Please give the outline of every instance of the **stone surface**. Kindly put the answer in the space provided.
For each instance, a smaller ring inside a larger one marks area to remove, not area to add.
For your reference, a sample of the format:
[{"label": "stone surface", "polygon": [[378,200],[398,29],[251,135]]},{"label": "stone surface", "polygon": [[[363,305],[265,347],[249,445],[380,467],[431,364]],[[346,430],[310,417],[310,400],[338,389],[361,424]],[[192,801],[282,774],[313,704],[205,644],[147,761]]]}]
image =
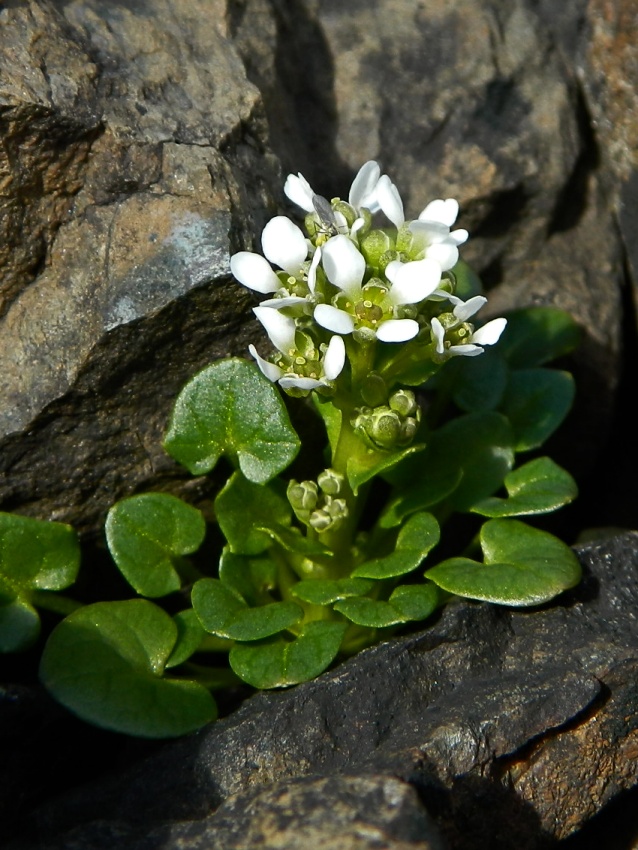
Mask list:
[{"label": "stone surface", "polygon": [[171,404],[185,379],[214,358],[245,351],[250,335],[250,295],[229,279],[229,253],[248,243],[273,206],[272,189],[278,179],[276,160],[267,149],[261,95],[248,79],[225,26],[226,3],[197,0],[127,4],[32,2],[7,5],[0,14],[0,210],[2,214],[0,336],[0,496],[2,506],[93,528],[117,495],[176,474],[159,446]]},{"label": "stone surface", "polygon": [[[587,577],[580,587],[539,610],[517,610],[470,603],[452,604],[426,631],[371,648],[316,680],[285,692],[256,695],[230,716],[195,735],[166,745],[141,765],[59,799],[30,818],[28,833],[8,845],[12,850],[64,850],[71,847],[102,848],[117,834],[121,850],[188,846],[188,840],[229,848],[259,844],[261,834],[267,847],[298,848],[292,826],[306,812],[308,831],[318,823],[316,796],[323,780],[347,783],[334,795],[344,803],[334,823],[367,824],[366,829],[402,828],[391,840],[431,841],[429,832],[419,833],[433,816],[449,848],[463,850],[484,846],[525,850],[574,833],[616,796],[638,781],[638,724],[635,676],[638,665],[638,534],[633,533],[579,549]],[[385,821],[381,801],[378,822],[366,806],[356,812],[349,807],[353,776],[362,782],[359,795],[387,801],[395,792],[406,815]],[[334,824],[326,818],[327,841],[334,841]],[[402,782],[418,789],[420,805]]]}]

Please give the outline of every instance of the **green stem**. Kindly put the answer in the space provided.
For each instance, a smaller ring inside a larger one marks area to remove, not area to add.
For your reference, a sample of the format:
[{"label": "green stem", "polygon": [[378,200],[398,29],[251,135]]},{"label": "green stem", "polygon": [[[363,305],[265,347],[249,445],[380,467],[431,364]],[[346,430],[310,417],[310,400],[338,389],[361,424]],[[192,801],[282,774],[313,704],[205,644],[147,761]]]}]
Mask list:
[{"label": "green stem", "polygon": [[31,597],[31,601],[35,607],[50,611],[54,613],[66,616],[83,607],[84,604],[55,592],[40,590],[35,590]]}]

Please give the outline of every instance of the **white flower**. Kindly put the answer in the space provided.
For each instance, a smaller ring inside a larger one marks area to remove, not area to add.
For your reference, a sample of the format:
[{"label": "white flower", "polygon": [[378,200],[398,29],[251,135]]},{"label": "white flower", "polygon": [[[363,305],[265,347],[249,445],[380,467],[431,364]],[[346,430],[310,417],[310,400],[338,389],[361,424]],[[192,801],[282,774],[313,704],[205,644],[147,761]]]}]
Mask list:
[{"label": "white flower", "polygon": [[[262,233],[262,247],[265,257],[252,252],[242,251],[232,256],[230,261],[231,271],[238,281],[247,287],[263,294],[280,292],[285,296],[289,295],[281,280],[271,267],[270,262],[289,274],[289,283],[296,284],[304,278],[303,264],[307,261],[310,247],[301,229],[285,216],[276,216],[268,222]],[[279,307],[288,306],[306,301],[300,296],[295,296],[284,299],[274,299]],[[314,291],[314,281],[310,291]],[[283,300],[289,302],[284,305]]]},{"label": "white flower", "polygon": [[378,181],[376,191],[376,197],[379,207],[390,221],[398,228],[402,226],[405,220],[403,203],[398,190],[387,175],[383,175]]},{"label": "white flower", "polygon": [[458,261],[459,255],[458,246],[464,243],[468,238],[468,233],[465,229],[449,230],[457,218],[459,207],[458,202],[454,199],[438,199],[429,203],[419,215],[418,219],[410,223],[409,229],[416,238],[420,248],[425,251],[425,256],[438,261],[443,271],[451,269]]},{"label": "white flower", "polygon": [[[476,330],[466,323],[488,300],[482,296],[476,296],[465,302],[449,293],[445,293],[446,297],[455,305],[451,314],[444,314],[447,318],[444,324],[438,317],[433,317],[431,321],[431,329],[436,351],[439,355],[458,356],[475,356],[482,353],[485,345],[493,345],[498,341],[508,321],[504,318],[493,319],[482,327]],[[445,336],[449,332],[455,340],[463,340],[445,346]]]},{"label": "white flower", "polygon": [[360,330],[384,342],[402,342],[414,338],[420,329],[418,323],[412,318],[397,318],[401,306],[419,303],[435,291],[440,281],[441,269],[435,261],[427,259],[403,264],[397,261],[389,264],[386,271],[389,284],[385,287],[381,282],[362,285],[366,269],[365,259],[350,239],[342,234],[330,239],[323,248],[323,267],[329,281],[341,291],[333,300],[334,304],[320,304],[315,307],[314,314],[315,321],[326,329],[338,334],[347,334]]},{"label": "white flower", "polygon": [[322,356],[307,335],[300,334],[303,344],[302,350],[297,349],[296,324],[293,319],[272,308],[260,306],[252,309],[255,314],[266,330],[270,339],[282,355],[274,363],[261,357],[252,344],[248,348],[264,375],[272,382],[278,382],[283,389],[297,388],[306,391],[323,387],[329,387],[342,371],[345,364],[345,345],[341,337],[333,335]]}]

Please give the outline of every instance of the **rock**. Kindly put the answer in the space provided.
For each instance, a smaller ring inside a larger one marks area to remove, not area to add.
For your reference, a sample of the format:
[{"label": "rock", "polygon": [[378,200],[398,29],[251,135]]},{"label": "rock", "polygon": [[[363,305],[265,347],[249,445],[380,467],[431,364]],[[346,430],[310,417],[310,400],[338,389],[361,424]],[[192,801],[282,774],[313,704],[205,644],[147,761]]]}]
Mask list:
[{"label": "rock", "polygon": [[280,181],[276,161],[267,148],[261,95],[249,81],[223,22],[224,3],[156,1],[152,16],[143,6],[110,6],[97,2],[69,2],[61,6],[40,0],[3,8],[0,32],[0,172],[3,176],[1,257],[3,264],[0,316],[0,498],[3,508],[71,522],[81,530],[97,529],[106,510],[118,496],[180,475],[159,446],[173,400],[186,379],[216,357],[244,352],[252,335],[248,292],[229,280],[229,254],[249,242],[273,209],[273,186]]},{"label": "rock", "polygon": [[[634,684],[638,658],[638,532],[578,549],[587,576],[582,584],[555,603],[533,610],[517,610],[464,602],[446,607],[439,620],[419,634],[396,639],[365,651],[317,680],[283,692],[256,695],[230,716],[192,736],[170,743],[137,767],[59,799],[31,817],[28,833],[7,846],[13,850],[55,850],[106,847],[104,836],[118,834],[122,850],[178,847],[187,836],[225,848],[266,841],[265,846],[297,848],[291,824],[307,820],[308,831],[318,822],[316,794],[336,781],[334,799],[346,801],[334,821],[346,824],[372,817],[368,806],[353,813],[348,804],[353,787],[382,801],[397,792],[407,813],[393,822],[408,832],[391,833],[393,840],[436,840],[429,832],[409,832],[432,815],[451,850],[477,848],[541,848],[546,841],[571,835],[638,779],[638,722]],[[369,829],[389,828],[379,802],[379,820],[366,820]],[[427,813],[422,812],[402,782],[415,787]],[[333,841],[334,829],[327,817],[326,841]],[[277,844],[270,831],[274,822],[282,831]],[[231,814],[238,831],[229,833]]]}]

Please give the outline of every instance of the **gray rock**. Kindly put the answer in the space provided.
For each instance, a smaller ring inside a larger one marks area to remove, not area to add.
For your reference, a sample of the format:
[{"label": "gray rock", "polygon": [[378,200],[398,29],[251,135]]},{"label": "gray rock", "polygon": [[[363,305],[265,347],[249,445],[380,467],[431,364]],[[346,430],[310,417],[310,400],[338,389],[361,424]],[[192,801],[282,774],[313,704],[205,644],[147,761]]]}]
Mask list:
[{"label": "gray rock", "polygon": [[[378,777],[390,777],[413,785],[451,848],[540,848],[546,840],[566,837],[582,826],[619,793],[638,781],[638,763],[632,755],[638,743],[638,722],[634,684],[638,658],[638,534],[633,533],[579,549],[587,577],[580,587],[538,610],[517,610],[464,602],[446,607],[440,619],[420,634],[390,641],[364,652],[316,680],[285,692],[256,695],[229,717],[192,736],[170,744],[136,768],[56,801],[32,817],[30,835],[9,845],[12,850],[61,850],[108,846],[90,837],[119,831],[121,848],[179,847],[185,835],[223,847],[242,846],[237,835],[266,835],[276,807],[315,795],[317,778],[360,777],[373,794],[381,793]],[[412,829],[417,815],[409,804],[405,828]],[[225,832],[231,812],[238,825],[238,834]],[[281,847],[298,847],[289,836]]]},{"label": "gray rock", "polygon": [[0,173],[4,174],[2,196],[0,346],[0,501],[4,508],[71,522],[81,529],[94,529],[116,496],[178,475],[159,447],[172,402],[185,380],[212,359],[245,351],[251,334],[249,293],[229,279],[229,254],[249,243],[273,206],[272,188],[279,179],[276,159],[267,149],[261,95],[245,76],[243,64],[223,25],[223,4],[161,0],[131,5],[33,0],[3,8],[0,31]]}]

